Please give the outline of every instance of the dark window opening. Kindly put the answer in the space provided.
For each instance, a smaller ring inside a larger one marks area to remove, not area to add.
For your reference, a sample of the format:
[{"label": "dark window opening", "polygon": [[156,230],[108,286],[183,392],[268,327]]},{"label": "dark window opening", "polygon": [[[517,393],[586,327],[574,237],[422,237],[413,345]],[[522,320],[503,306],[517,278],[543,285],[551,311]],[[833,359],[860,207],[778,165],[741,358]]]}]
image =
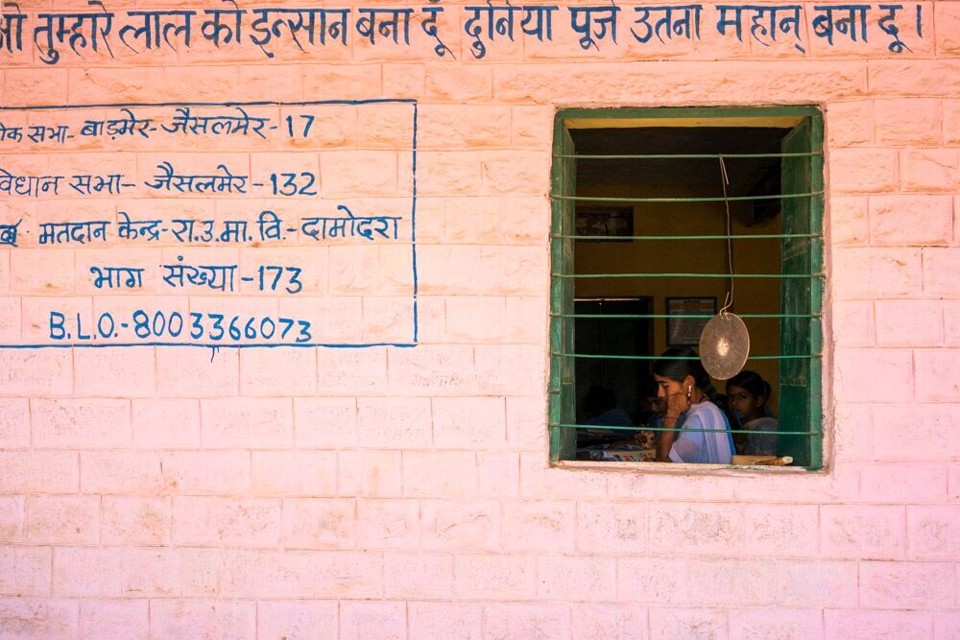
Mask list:
[{"label": "dark window opening", "polygon": [[[777,420],[776,454],[806,468],[822,467],[820,389],[822,266],[822,132],[819,112],[810,107],[758,109],[570,110],[557,115],[553,185],[550,424],[552,460],[646,460],[650,458],[648,424],[656,430],[656,414],[651,415],[651,363],[669,346],[696,344],[700,326],[733,296],[731,311],[742,318],[750,331],[751,351],[745,369],[756,372],[771,385],[764,411]],[[741,453],[750,429],[736,410],[724,404],[725,382],[713,381]]]}]

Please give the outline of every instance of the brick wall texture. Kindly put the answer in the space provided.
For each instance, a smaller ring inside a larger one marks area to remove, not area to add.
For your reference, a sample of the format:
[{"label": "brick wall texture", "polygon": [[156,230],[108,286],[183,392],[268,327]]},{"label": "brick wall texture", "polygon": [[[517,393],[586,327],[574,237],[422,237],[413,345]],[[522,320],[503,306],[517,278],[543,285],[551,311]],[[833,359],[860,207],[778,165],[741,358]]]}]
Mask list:
[{"label": "brick wall texture", "polygon": [[[616,43],[594,23],[587,47],[572,32],[568,5],[554,13],[552,42],[522,32],[517,12],[513,39],[485,31],[482,59],[465,27],[479,2],[341,4],[350,9],[348,44],[294,42],[284,22],[266,46],[253,43],[255,10],[315,6],[310,1],[118,0],[97,7],[78,0],[22,0],[2,7],[7,28],[23,18],[22,44],[7,32],[0,37],[0,116],[7,127],[57,121],[76,129],[110,109],[94,105],[339,101],[317,120],[310,154],[292,142],[219,137],[69,139],[58,144],[0,141],[0,168],[14,176],[122,172],[150,182],[165,158],[183,172],[224,163],[252,174],[276,167],[318,175],[322,203],[348,201],[368,210],[411,199],[411,104],[417,107],[418,344],[414,347],[213,349],[178,346],[48,349],[47,309],[90,317],[145,308],[192,309],[193,296],[162,293],[156,265],[191,259],[193,247],[140,243],[38,245],[39,224],[118,215],[223,219],[251,203],[251,196],[69,196],[0,194],[0,225],[20,222],[18,246],[0,245],[0,427],[0,639],[550,639],[960,640],[960,1],[905,4],[896,19],[905,49],[894,52],[884,10],[870,4],[867,41],[835,30],[832,45],[810,27],[815,3],[803,4],[802,51],[793,32],[753,36],[745,13],[741,40],[716,28],[719,5],[703,4],[700,38],[638,39],[636,4],[621,4]],[[824,385],[826,471],[817,473],[693,472],[551,467],[546,421],[548,358],[550,175],[554,115],[559,107],[812,105],[824,112],[826,267]],[[409,241],[396,253],[388,243],[200,247],[202,260],[298,265],[307,294],[266,296],[250,288],[203,298],[228,314],[311,314],[325,341],[336,344],[409,341]],[[136,11],[194,11],[192,41],[166,30],[149,49],[144,33],[119,32]],[[395,44],[388,30],[363,38],[355,21],[369,8],[411,8],[409,44]],[[92,288],[89,267],[96,264],[143,265],[146,281],[140,295]],[[244,9],[242,35],[214,44],[214,14]],[[94,50],[90,24],[46,16],[110,13],[115,19]],[[310,197],[283,200],[297,216],[320,215]],[[59,59],[52,63],[42,28],[51,19]],[[438,6],[435,39],[423,23]]]}]

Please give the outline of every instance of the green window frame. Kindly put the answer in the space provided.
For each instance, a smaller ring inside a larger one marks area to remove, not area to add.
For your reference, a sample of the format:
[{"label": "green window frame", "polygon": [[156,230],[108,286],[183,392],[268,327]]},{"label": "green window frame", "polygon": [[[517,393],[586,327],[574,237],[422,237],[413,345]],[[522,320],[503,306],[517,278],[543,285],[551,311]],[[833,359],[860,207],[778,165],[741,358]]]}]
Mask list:
[{"label": "green window frame", "polygon": [[[723,200],[729,217],[729,201],[779,201],[779,230],[775,233],[756,234],[685,232],[663,236],[638,234],[618,239],[639,247],[652,243],[714,242],[736,247],[761,237],[779,247],[781,265],[779,273],[739,274],[729,280],[734,287],[744,278],[771,278],[778,283],[779,308],[760,313],[732,308],[750,328],[752,323],[771,322],[780,336],[770,340],[777,346],[764,352],[751,352],[745,368],[763,362],[777,377],[774,393],[778,400],[778,455],[793,457],[793,466],[814,470],[823,468],[822,361],[823,250],[823,119],[819,107],[805,106],[780,107],[650,108],[562,109],[556,114],[551,182],[551,236],[550,343],[548,403],[549,454],[552,464],[577,459],[577,435],[587,428],[578,422],[577,359],[606,358],[651,361],[659,354],[602,354],[577,352],[576,322],[586,316],[575,309],[577,281],[586,278],[688,278],[690,283],[728,277],[726,270],[686,272],[681,261],[663,273],[618,271],[610,267],[603,273],[578,273],[575,262],[578,241],[596,240],[576,233],[576,203],[640,206]],[[759,154],[775,158],[779,168],[779,188],[774,194],[691,197],[680,193],[650,197],[581,195],[576,181],[579,163],[613,161],[703,161],[712,157],[733,162],[751,154],[666,152],[661,148],[647,149],[641,144],[629,153],[597,154],[595,149],[579,154],[574,137],[578,129],[632,129],[652,127],[662,130],[695,130],[708,138],[712,127],[750,128],[754,126],[777,127],[780,148],[775,153]],[[668,316],[663,310],[630,316],[648,322],[665,322]],[[637,427],[622,427],[625,434],[631,435]]]}]

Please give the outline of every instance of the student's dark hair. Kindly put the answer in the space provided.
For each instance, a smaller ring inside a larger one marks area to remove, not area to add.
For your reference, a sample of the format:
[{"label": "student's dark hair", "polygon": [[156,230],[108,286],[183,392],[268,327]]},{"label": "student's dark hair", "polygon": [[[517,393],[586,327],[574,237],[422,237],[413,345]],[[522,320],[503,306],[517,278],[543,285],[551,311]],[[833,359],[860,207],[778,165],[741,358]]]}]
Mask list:
[{"label": "student's dark hair", "polygon": [[727,389],[731,386],[737,386],[745,390],[754,396],[763,396],[768,403],[771,400],[772,386],[757,373],[750,370],[744,370],[726,381]]},{"label": "student's dark hair", "polygon": [[654,363],[653,374],[681,382],[689,375],[693,378],[697,387],[712,401],[716,398],[717,393],[712,384],[711,378],[704,368],[696,351],[690,347],[671,347],[664,351]]}]

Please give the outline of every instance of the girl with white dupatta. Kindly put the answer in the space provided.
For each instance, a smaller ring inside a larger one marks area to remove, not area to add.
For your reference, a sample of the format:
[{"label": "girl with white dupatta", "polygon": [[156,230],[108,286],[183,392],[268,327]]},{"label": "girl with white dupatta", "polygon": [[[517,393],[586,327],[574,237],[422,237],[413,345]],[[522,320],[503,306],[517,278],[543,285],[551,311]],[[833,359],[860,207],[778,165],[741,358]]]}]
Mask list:
[{"label": "girl with white dupatta", "polygon": [[725,415],[711,399],[716,394],[711,381],[695,351],[688,347],[675,347],[666,350],[654,364],[653,369],[654,378],[658,386],[658,397],[666,398],[667,406],[663,427],[657,439],[656,460],[663,462],[730,464],[734,449],[733,441]]}]

